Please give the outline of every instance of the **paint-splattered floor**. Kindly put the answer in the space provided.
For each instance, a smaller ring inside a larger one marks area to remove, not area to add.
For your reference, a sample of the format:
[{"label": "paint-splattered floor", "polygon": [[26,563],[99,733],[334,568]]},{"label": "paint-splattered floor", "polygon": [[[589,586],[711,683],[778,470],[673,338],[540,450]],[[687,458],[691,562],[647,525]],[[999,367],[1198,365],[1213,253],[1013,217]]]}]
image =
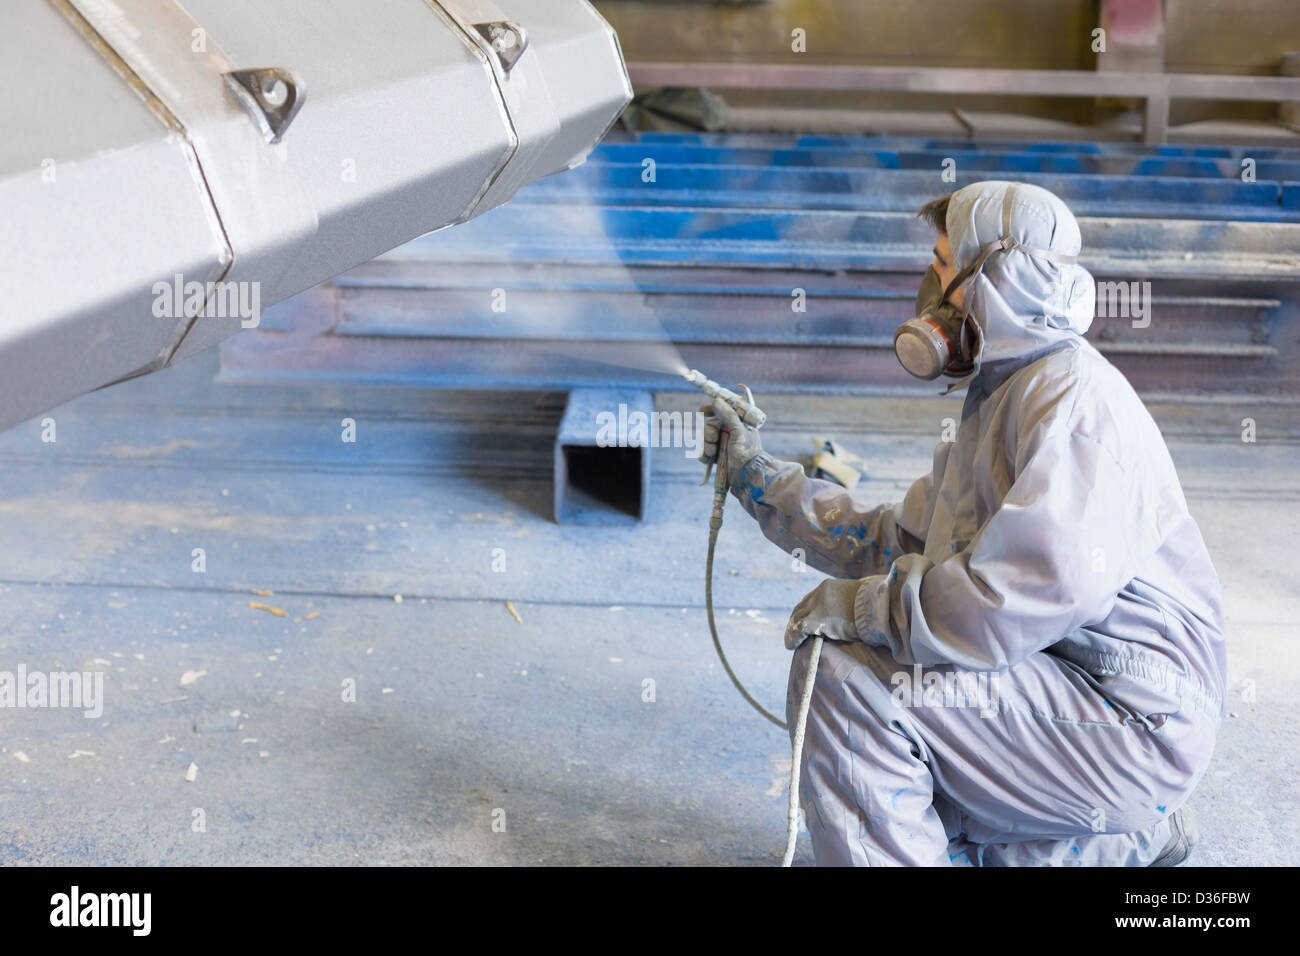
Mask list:
[{"label": "paint-splattered floor", "polygon": [[[701,603],[708,490],[698,487],[699,467],[677,451],[656,453],[652,521],[641,528],[561,528],[550,521],[551,434],[560,412],[559,398],[345,387],[257,387],[213,384],[215,358],[208,354],[176,369],[85,397],[54,412],[57,442],[43,443],[38,420],[0,434],[0,669],[105,671],[105,714],[95,721],[71,710],[0,710],[0,863],[182,864],[345,863],[770,864],[782,848],[787,740],[739,701],[713,658]],[[1158,408],[1194,512],[1219,564],[1229,612],[1232,698],[1215,762],[1195,799],[1204,834],[1195,861],[1208,864],[1290,863],[1296,841],[1300,663],[1293,632],[1300,610],[1300,567],[1293,554],[1300,432],[1285,408]],[[812,432],[834,434],[876,464],[863,494],[893,499],[926,468],[948,401],[767,399],[769,448],[788,457],[808,452]],[[780,634],[789,608],[814,584],[735,510],[721,537],[718,590],[724,639],[754,693],[774,707],[783,700],[786,660]],[[1240,420],[1255,417],[1261,441],[1242,444]],[[356,444],[340,441],[343,417],[357,421]]]}]

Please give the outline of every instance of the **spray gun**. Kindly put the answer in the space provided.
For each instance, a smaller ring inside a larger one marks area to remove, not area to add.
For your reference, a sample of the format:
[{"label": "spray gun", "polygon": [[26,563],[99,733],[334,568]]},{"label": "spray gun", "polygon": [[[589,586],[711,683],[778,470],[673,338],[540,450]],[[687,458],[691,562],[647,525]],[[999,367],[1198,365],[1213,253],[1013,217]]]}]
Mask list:
[{"label": "spray gun", "polygon": [[[717,466],[714,482],[714,498],[709,527],[705,590],[707,617],[715,650],[725,671],[743,698],[767,719],[783,729],[789,729],[787,724],[752,697],[732,670],[720,643],[716,626],[712,595],[713,569],[717,537],[721,526],[728,485],[725,458],[729,433],[720,430],[716,460],[709,467]],[[782,866],[790,866],[795,852],[798,830],[798,801],[801,755],[811,695],[822,647],[822,636],[813,638],[812,652],[798,712],[793,738],[791,776],[787,812],[787,840]],[[754,402],[750,389],[743,385],[744,397],[708,378],[697,369],[683,372],[684,379],[715,399],[721,399],[730,405],[744,424],[757,429],[765,423],[766,415]],[[708,470],[702,483],[708,483]]]},{"label": "spray gun", "polygon": [[699,388],[711,397],[723,399],[733,408],[744,423],[754,428],[761,428],[766,420],[766,414],[753,403],[753,398],[747,386],[740,386],[746,390],[746,397],[742,398],[739,394],[707,378],[702,372],[693,369],[683,373],[683,377],[691,384]]},{"label": "spray gun", "polygon": [[[759,429],[766,421],[766,414],[754,403],[752,393],[748,386],[740,385],[745,391],[745,398],[708,378],[700,371],[692,369],[683,373],[683,377],[691,384],[699,388],[712,398],[721,399],[733,408],[743,423]],[[725,472],[725,468],[719,470],[719,477],[715,482],[715,492],[714,513],[711,525],[716,522],[720,527],[722,507],[727,489],[725,482],[721,477]],[[724,460],[728,434],[724,430],[719,436],[718,460]],[[710,463],[700,484],[707,484],[715,463]]]}]

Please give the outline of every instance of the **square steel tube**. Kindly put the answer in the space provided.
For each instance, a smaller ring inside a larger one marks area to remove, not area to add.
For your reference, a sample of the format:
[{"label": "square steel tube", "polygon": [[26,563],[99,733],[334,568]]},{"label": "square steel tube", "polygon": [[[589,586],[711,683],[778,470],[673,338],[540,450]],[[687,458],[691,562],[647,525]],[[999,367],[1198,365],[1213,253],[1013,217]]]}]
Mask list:
[{"label": "square steel tube", "polygon": [[647,517],[651,468],[650,443],[636,434],[637,415],[651,422],[655,405],[650,392],[624,389],[584,388],[571,390],[554,445],[554,515],[557,523],[609,525],[643,523]]}]

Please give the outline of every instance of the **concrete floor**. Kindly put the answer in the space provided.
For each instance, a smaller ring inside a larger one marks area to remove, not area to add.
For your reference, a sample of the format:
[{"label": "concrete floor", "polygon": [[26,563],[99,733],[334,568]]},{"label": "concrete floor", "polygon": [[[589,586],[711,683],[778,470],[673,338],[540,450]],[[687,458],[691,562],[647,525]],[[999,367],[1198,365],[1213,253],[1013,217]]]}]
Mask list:
[{"label": "concrete floor", "polygon": [[[550,439],[561,409],[558,398],[347,387],[214,385],[215,357],[207,354],[181,367],[77,400],[56,411],[57,443],[43,444],[37,420],[0,434],[0,669],[105,671],[105,715],[93,721],[74,711],[0,709],[0,864],[774,864],[782,847],[788,740],[740,701],[714,659],[701,604],[709,490],[698,487],[699,466],[672,449],[656,452],[652,520],[642,527],[560,527],[551,522]],[[1204,833],[1194,863],[1287,864],[1296,841],[1300,661],[1291,627],[1300,610],[1300,569],[1293,555],[1300,429],[1288,407],[1209,405],[1157,408],[1193,510],[1217,560],[1228,605],[1232,697],[1214,764],[1194,799]],[[833,434],[875,464],[862,495],[892,501],[927,467],[942,418],[959,408],[951,399],[829,401],[765,395],[767,447],[780,456],[805,455],[813,432]],[[734,508],[720,540],[717,589],[724,642],[753,693],[774,708],[782,702],[788,656],[780,640],[788,610],[821,576],[800,573]],[[1261,441],[1241,443],[1240,420],[1256,417]],[[342,417],[357,420],[357,444],[340,442]],[[192,570],[192,549],[205,548],[206,572]],[[355,680],[356,702],[342,700],[346,680]]]}]

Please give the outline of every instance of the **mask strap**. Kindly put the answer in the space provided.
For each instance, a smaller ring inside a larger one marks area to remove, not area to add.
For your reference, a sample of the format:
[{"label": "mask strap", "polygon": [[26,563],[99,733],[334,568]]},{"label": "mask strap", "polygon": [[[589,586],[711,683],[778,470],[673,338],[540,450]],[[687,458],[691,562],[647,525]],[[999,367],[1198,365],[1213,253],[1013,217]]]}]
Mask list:
[{"label": "mask strap", "polygon": [[977,276],[990,255],[1004,248],[1003,240],[999,239],[987,244],[981,251],[977,259],[958,273],[944,290],[943,299],[947,299],[956,289],[973,276]]},{"label": "mask strap", "polygon": [[944,290],[942,300],[946,300],[957,288],[970,279],[978,277],[989,257],[999,251],[1019,250],[1028,255],[1068,265],[1077,264],[1078,256],[1040,248],[1020,242],[1010,233],[1010,217],[1017,189],[1012,185],[1005,193],[1002,208],[1002,234],[1000,238],[989,243],[982,249],[977,259],[957,274]]}]

